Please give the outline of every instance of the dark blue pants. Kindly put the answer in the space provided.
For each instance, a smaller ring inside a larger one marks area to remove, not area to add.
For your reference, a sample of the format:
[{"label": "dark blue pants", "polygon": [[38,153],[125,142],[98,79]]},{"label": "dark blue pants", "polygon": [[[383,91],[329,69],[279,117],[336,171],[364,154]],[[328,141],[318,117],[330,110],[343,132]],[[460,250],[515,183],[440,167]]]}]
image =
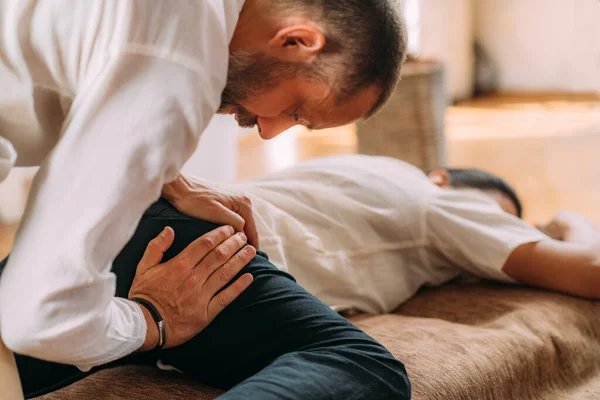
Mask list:
[{"label": "dark blue pants", "polygon": [[[110,365],[94,369],[90,373],[110,366],[128,364],[155,364],[158,359],[211,386],[229,390],[221,399],[311,399],[391,399],[398,400],[410,398],[410,385],[404,366],[381,345],[300,287],[291,276],[275,268],[269,261],[266,254],[259,251],[256,256],[241,273],[251,272],[255,279],[251,286],[216,318],[206,329],[185,344],[168,350],[132,355]],[[166,202],[161,200],[153,205],[144,215],[133,237],[113,263],[113,271],[117,276],[117,296],[126,298],[134,277],[136,268],[149,241],[160,233],[165,226],[171,226],[175,231],[175,242],[166,254],[163,262],[176,255],[195,239],[215,228],[213,224],[182,215]],[[72,366],[57,364],[17,355],[17,361],[26,397],[34,397],[62,387],[87,375]]]}]

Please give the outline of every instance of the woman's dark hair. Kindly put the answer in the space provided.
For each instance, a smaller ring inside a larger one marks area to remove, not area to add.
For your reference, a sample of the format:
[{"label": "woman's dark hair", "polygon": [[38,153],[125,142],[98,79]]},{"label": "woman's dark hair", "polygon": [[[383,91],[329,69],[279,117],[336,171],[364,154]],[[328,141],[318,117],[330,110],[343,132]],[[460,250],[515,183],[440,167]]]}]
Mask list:
[{"label": "woman's dark hair", "polygon": [[516,209],[518,217],[522,218],[522,205],[514,189],[504,180],[494,175],[478,169],[448,168],[450,169],[446,169],[450,178],[450,186],[457,188],[469,188],[493,191],[497,191],[507,196],[513,203]]}]

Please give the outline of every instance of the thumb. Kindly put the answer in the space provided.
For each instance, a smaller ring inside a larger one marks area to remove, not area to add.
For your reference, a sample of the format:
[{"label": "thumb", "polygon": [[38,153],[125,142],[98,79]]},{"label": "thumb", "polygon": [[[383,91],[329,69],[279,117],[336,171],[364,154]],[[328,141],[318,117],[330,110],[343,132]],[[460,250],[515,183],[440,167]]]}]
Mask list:
[{"label": "thumb", "polygon": [[241,216],[245,223],[244,228],[245,233],[248,239],[248,243],[257,249],[259,248],[259,237],[252,209],[251,207],[245,207],[240,209],[239,215]]},{"label": "thumb", "polygon": [[550,223],[540,224],[536,228],[546,235],[553,239],[558,240],[562,240],[564,233],[564,228],[554,222],[548,222]]},{"label": "thumb", "polygon": [[174,233],[173,229],[166,226],[160,234],[149,242],[142,258],[138,265],[136,274],[143,274],[153,267],[157,265],[161,262],[165,252],[170,248],[174,240]]},{"label": "thumb", "polygon": [[541,231],[545,233],[547,231],[548,231],[550,223],[546,222],[541,223],[536,221],[536,222],[533,223],[534,227]]},{"label": "thumb", "polygon": [[223,225],[229,225],[233,227],[236,232],[244,232],[244,227],[245,221],[240,215],[226,207],[226,206],[220,203],[216,203],[214,208],[215,214],[211,215],[207,220],[211,222]]}]

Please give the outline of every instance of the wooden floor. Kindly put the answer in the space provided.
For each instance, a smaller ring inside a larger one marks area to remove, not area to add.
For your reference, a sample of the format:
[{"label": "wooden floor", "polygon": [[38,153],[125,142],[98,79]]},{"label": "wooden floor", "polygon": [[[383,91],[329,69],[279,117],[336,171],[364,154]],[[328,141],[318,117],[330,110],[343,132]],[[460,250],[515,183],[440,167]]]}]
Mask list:
[{"label": "wooden floor", "polygon": [[[540,221],[551,217],[554,212],[562,208],[577,210],[589,216],[596,224],[600,225],[600,100],[596,95],[546,94],[542,95],[502,94],[473,100],[448,108],[446,120],[446,132],[450,166],[469,166],[482,168],[501,176],[514,185],[524,202],[526,219]],[[260,140],[256,134],[240,138],[239,178],[243,179],[289,166],[301,160],[333,154],[356,152],[356,140],[353,126],[316,132],[307,132],[300,128],[295,128],[275,139],[267,142]],[[9,251],[15,226],[0,227],[0,258]]]},{"label": "wooden floor", "polygon": [[558,96],[506,96],[478,100],[451,108],[447,114],[450,164],[455,165],[464,165],[484,168],[503,177],[514,185],[523,200],[527,219],[539,221],[550,217],[559,209],[566,208],[582,212],[600,226],[600,102],[596,96],[570,96],[562,98]]}]

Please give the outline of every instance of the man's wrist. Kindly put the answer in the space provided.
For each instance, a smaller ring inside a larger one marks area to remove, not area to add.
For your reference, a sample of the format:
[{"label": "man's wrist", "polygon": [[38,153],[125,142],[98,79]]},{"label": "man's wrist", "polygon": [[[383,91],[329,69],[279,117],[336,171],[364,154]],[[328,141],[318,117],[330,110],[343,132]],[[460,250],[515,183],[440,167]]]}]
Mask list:
[{"label": "man's wrist", "polygon": [[138,304],[143,313],[147,328],[146,331],[146,336],[143,344],[137,351],[141,352],[148,351],[152,350],[158,346],[159,340],[159,333],[158,328],[150,312],[144,307]]},{"label": "man's wrist", "polygon": [[186,193],[190,192],[190,183],[184,176],[180,174],[175,180],[163,186],[163,189],[161,194],[163,198],[164,198],[172,204],[174,205],[184,198]]}]

